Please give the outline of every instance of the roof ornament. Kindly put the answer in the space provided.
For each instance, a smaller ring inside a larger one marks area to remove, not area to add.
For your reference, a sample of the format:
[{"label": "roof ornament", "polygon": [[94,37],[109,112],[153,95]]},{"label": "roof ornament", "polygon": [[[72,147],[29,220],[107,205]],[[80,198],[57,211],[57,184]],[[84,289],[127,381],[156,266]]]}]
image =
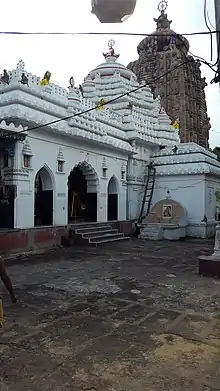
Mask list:
[{"label": "roof ornament", "polygon": [[9,84],[10,80],[10,79],[9,75],[6,69],[5,70],[4,68],[3,73],[0,77],[0,82],[4,84]]},{"label": "roof ornament", "polygon": [[24,72],[25,68],[25,64],[23,60],[21,58],[17,64],[16,69],[21,71]]},{"label": "roof ornament", "polygon": [[72,75],[69,80],[70,86],[72,88],[76,87],[75,86],[75,81]]},{"label": "roof ornament", "polygon": [[20,83],[24,85],[25,85],[29,86],[29,82],[28,78],[25,73],[26,72],[22,72],[21,77]]},{"label": "roof ornament", "polygon": [[43,78],[41,79],[40,84],[41,86],[45,86],[50,85],[50,83],[51,73],[48,71],[46,71]]},{"label": "roof ornament", "polygon": [[101,99],[96,107],[96,110],[103,110],[105,107],[104,106],[106,103],[104,99]]},{"label": "roof ornament", "polygon": [[163,29],[170,28],[170,24],[172,23],[172,20],[168,20],[166,11],[168,6],[168,1],[166,0],[161,0],[158,5],[157,8],[160,13],[160,16],[156,19],[153,20],[157,23],[157,29]]},{"label": "roof ornament", "polygon": [[110,62],[114,62],[118,59],[120,55],[118,55],[116,54],[114,49],[115,43],[115,42],[112,38],[108,43],[109,51],[105,54],[104,52],[103,55],[105,57],[106,61]]},{"label": "roof ornament", "polygon": [[68,89],[71,91],[73,91],[75,88],[75,81],[72,75],[69,80],[69,85]]},{"label": "roof ornament", "polygon": [[171,123],[171,125],[174,129],[179,130],[180,128],[180,122],[178,117],[176,120]]},{"label": "roof ornament", "polygon": [[167,10],[168,6],[168,1],[166,0],[161,0],[158,5],[158,7],[157,7],[159,12],[162,13],[163,13]]}]

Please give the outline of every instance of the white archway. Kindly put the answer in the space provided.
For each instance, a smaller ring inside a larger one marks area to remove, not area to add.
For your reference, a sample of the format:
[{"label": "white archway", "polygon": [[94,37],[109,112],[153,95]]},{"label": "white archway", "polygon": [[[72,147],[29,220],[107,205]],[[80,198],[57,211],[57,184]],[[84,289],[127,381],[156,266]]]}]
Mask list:
[{"label": "white archway", "polygon": [[87,182],[87,192],[90,193],[97,193],[99,189],[99,181],[98,176],[95,170],[88,162],[84,161],[77,164],[76,164],[74,168],[77,167],[81,170]]},{"label": "white archway", "polygon": [[68,180],[68,219],[69,223],[77,221],[97,221],[97,195],[99,191],[99,183],[98,176],[96,172],[92,166],[88,162],[84,161],[76,164],[71,171]]},{"label": "white archway", "polygon": [[108,185],[108,194],[118,194],[118,183],[117,178],[113,175],[110,179]]},{"label": "white archway", "polygon": [[47,191],[54,190],[54,177],[52,172],[48,166],[46,165],[44,165],[44,166],[40,168],[36,174],[35,179],[36,180],[38,176],[41,178],[42,184],[42,189],[43,191]]},{"label": "white archway", "polygon": [[53,225],[53,214],[54,192],[54,177],[52,172],[48,166],[44,165],[43,167],[39,169],[35,176],[34,185],[34,222],[35,226],[48,226]]},{"label": "white archway", "polygon": [[118,183],[117,178],[113,175],[110,179],[108,185],[108,219],[109,221],[118,220]]}]

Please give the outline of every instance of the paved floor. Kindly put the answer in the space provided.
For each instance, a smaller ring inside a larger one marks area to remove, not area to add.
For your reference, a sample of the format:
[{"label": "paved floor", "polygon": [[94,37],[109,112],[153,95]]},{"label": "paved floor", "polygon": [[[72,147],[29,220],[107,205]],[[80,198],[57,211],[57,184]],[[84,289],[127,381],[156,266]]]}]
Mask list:
[{"label": "paved floor", "polygon": [[4,331],[0,332],[0,391],[70,391],[184,391],[188,390],[199,391],[220,390],[220,280],[201,278],[197,273],[197,255],[202,254],[211,254],[214,242],[195,240],[175,243],[165,242],[148,242],[135,240],[97,249],[61,249],[19,260],[9,268],[19,299],[18,305],[12,305],[2,287],[4,295],[5,321]]}]

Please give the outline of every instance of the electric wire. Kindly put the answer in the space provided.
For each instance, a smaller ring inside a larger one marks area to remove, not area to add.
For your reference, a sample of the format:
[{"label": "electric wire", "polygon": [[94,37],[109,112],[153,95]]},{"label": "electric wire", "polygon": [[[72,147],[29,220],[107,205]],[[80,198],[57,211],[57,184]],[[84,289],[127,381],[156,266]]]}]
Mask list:
[{"label": "electric wire", "polygon": [[[131,90],[105,102],[103,102],[102,106],[105,106],[116,101],[137,91],[142,89],[152,83],[159,80],[168,74],[172,73],[174,71],[187,63],[189,61],[184,61],[186,62],[182,62],[174,67],[168,71],[151,80]],[[24,129],[18,132],[16,132],[16,135],[21,133],[25,133],[31,131],[39,129],[64,121],[71,119],[84,114],[88,113],[97,109],[100,107],[100,104],[96,105],[97,106],[82,111],[69,116],[54,120],[41,125],[39,125],[26,129]],[[11,136],[11,133],[9,133],[4,135],[6,138]]]},{"label": "electric wire", "polygon": [[207,15],[207,0],[204,0],[204,18],[206,26],[209,31],[210,35],[210,44],[211,56],[211,60],[212,62],[213,54],[213,46],[212,31],[209,26],[208,24]]},{"label": "electric wire", "polygon": [[[102,106],[112,103],[125,96],[127,96],[151,84],[177,69],[192,60],[188,58],[187,54],[182,51],[186,59],[186,61],[176,66],[158,77],[146,82],[147,83],[143,84],[136,88],[119,96],[108,101],[103,103]],[[52,121],[46,123],[41,125],[34,126],[34,127],[22,130],[15,133],[17,134],[38,129],[49,126],[62,121],[68,120],[73,118],[87,113],[97,109],[100,105],[96,106],[88,109],[77,113],[76,114]],[[210,69],[216,73],[217,71],[213,69],[214,65],[209,63],[204,58],[195,55],[189,51],[187,46],[180,34],[175,34],[175,38],[178,38],[183,44],[187,50],[187,53],[190,53],[194,57],[198,59],[206,65],[210,67]],[[166,34],[144,34],[145,37],[150,36],[160,36],[164,37]],[[194,35],[203,34],[203,32],[196,33],[189,33],[184,35]],[[117,35],[131,35],[133,34],[119,33],[114,34]],[[92,34],[97,34],[106,35],[110,33],[89,33]],[[204,34],[211,34],[214,32],[207,31],[209,32],[204,32]],[[6,134],[4,137],[11,136],[11,134]],[[53,33],[40,33],[43,34],[55,34]],[[86,33],[76,33],[85,35]],[[64,34],[71,34],[69,33],[61,33]],[[25,32],[20,34],[26,34]],[[35,33],[29,33],[32,35]],[[170,34],[166,35],[169,36],[170,38]],[[56,34],[61,34],[60,32]],[[137,35],[139,34],[134,34]]]},{"label": "electric wire", "polygon": [[[209,14],[207,8],[207,0],[204,0],[204,10],[205,22],[207,27],[210,33],[211,30],[209,26],[208,25],[208,21],[212,28],[215,29],[215,28],[212,23],[210,19]],[[220,56],[220,50],[218,47],[218,43],[220,40],[220,33],[218,32],[217,31],[216,37],[217,49],[218,53],[216,62],[215,62],[214,66],[218,65],[219,68]],[[218,73],[219,70],[217,70],[215,77],[211,82],[211,84],[214,83],[216,83],[220,81],[220,76],[218,75],[219,71]],[[211,39],[211,45],[212,43],[212,38]],[[210,34],[211,38],[212,36],[212,34]]]},{"label": "electric wire", "polygon": [[214,30],[216,29],[216,28],[211,21],[208,11],[207,9],[207,18],[209,22],[209,23]]},{"label": "electric wire", "polygon": [[[143,84],[132,90],[122,94],[110,100],[103,103],[102,106],[105,106],[118,100],[125,96],[129,96],[130,94],[142,89],[143,88],[149,85],[162,78],[168,74],[174,71],[180,67],[191,61],[188,57],[186,53],[184,53],[181,49],[181,51],[184,55],[186,61],[179,64],[173,68],[159,76],[158,77],[146,82],[147,83]],[[65,121],[76,117],[90,112],[99,108],[100,104],[96,106],[88,109],[77,113],[70,116],[65,117],[52,121],[48,122],[44,124],[35,126],[27,129],[24,129],[18,132],[16,132],[16,134],[23,133],[39,129],[58,123],[62,121]],[[206,60],[201,57],[197,56],[192,53],[188,51],[190,53],[195,57],[199,58],[201,62],[208,66],[212,69],[212,71],[216,72],[210,64]],[[188,50],[188,48],[186,44],[182,38],[179,34],[176,34],[175,38],[178,38],[183,44],[186,48]],[[5,135],[6,138],[11,136],[11,134]]]},{"label": "electric wire", "polygon": [[[6,32],[0,31],[0,35],[65,35],[71,35],[69,36],[78,35],[83,35],[81,36],[88,35],[93,35],[95,36],[100,35],[107,36],[105,35],[112,36],[141,36],[148,37],[152,36],[155,37],[166,36],[166,34],[155,33],[140,33],[118,32],[16,32],[10,31]],[[187,33],[181,33],[180,35],[186,36],[207,35],[212,34],[216,34],[220,33],[220,30],[213,29],[215,30],[207,31],[203,31]]]},{"label": "electric wire", "polygon": [[[98,36],[96,35],[127,36],[143,36],[147,38],[148,37],[170,37],[170,33],[168,34],[153,33],[149,34],[143,33],[139,33],[117,32],[64,32],[0,32],[0,35],[83,35],[81,36],[89,35],[93,35]],[[213,49],[212,34],[215,34],[220,35],[220,30],[211,30],[208,26],[209,30],[210,31],[204,31],[188,33],[181,33],[175,34],[175,37],[179,37],[180,40],[182,38],[179,36],[187,36],[206,35],[210,35],[211,43],[211,58],[213,55]],[[208,66],[216,73],[212,68],[214,65],[215,67],[218,62],[219,58],[217,60],[215,64],[212,64],[207,61],[203,58],[201,56],[195,55],[190,51],[187,52],[193,56],[193,57],[198,58],[202,62]]]},{"label": "electric wire", "polygon": [[[212,64],[204,59],[203,57],[196,55],[189,50],[184,40],[183,41],[183,37],[178,34],[176,34],[175,38],[178,38],[182,43],[186,49],[189,54],[200,61],[202,63],[205,65],[206,65],[215,73],[215,77],[210,81],[210,84],[216,83],[218,82],[219,74],[219,70],[218,68],[214,69],[218,61],[219,57],[219,52],[218,54],[217,61],[213,64]],[[180,49],[180,51],[184,54],[185,58],[188,58],[187,54],[185,53]],[[190,59],[187,60],[191,61]]]}]

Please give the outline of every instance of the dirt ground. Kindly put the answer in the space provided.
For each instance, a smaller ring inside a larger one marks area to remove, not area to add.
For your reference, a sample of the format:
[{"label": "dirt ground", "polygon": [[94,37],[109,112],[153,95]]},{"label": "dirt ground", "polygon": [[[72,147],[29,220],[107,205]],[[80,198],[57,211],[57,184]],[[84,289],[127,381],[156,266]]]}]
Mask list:
[{"label": "dirt ground", "polygon": [[0,287],[4,299],[5,322],[4,328],[0,333],[0,391],[7,391],[159,391],[205,391],[220,390],[220,280],[200,277],[197,271],[197,256],[203,254],[212,254],[213,242],[204,240],[190,240],[179,242],[150,242],[133,239],[128,242],[113,244],[96,249],[79,247],[53,250],[41,255],[22,257],[8,264],[8,269],[14,283],[19,301],[17,305],[12,305],[3,287]]}]

